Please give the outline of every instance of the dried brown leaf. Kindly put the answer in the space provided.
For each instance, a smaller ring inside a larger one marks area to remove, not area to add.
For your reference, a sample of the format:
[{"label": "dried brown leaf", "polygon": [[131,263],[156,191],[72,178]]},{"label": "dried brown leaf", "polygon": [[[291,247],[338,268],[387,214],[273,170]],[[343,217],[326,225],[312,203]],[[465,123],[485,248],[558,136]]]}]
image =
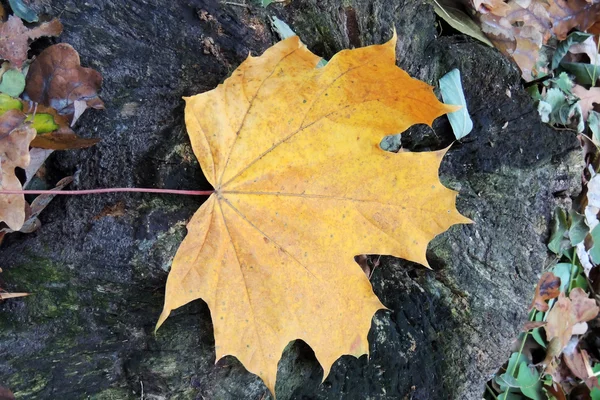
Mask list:
[{"label": "dried brown leaf", "polygon": [[[75,102],[82,101],[89,107],[97,109],[104,109],[104,104],[97,93],[102,84],[102,77],[100,73],[90,68],[81,67],[79,55],[73,47],[67,44],[61,43],[46,48],[35,60],[30,67],[27,77],[27,83],[24,94],[30,100],[54,108],[61,115],[67,116],[72,123],[75,112]],[[81,114],[82,105],[79,103],[77,112]]]},{"label": "dried brown leaf", "polygon": [[585,322],[589,321],[593,319],[598,315],[599,309],[594,299],[588,298],[588,296],[583,289],[579,288],[574,288],[570,293],[570,297],[572,304],[572,310],[575,319],[577,323]]},{"label": "dried brown leaf", "polygon": [[530,306],[530,310],[535,308],[539,311],[546,312],[548,308],[547,300],[552,299],[558,297],[560,290],[560,278],[556,276],[551,272],[545,272],[541,277],[537,285],[534,298]]},{"label": "dried brown leaf", "polygon": [[[24,122],[26,118],[25,114],[18,110],[9,110],[0,116],[0,190],[22,190],[21,184],[15,173],[15,167],[26,168],[30,161],[29,150],[29,146],[36,133],[34,129],[29,124]],[[25,201],[23,195],[0,195],[0,221],[4,221],[11,230],[20,230],[25,220]]]},{"label": "dried brown leaf", "polygon": [[565,348],[563,352],[563,360],[574,376],[584,381],[593,374],[588,353],[584,350],[580,350],[578,347],[578,339],[573,338]]},{"label": "dried brown leaf", "polygon": [[497,1],[489,1],[473,0],[473,4],[480,13],[479,18],[482,29],[498,49],[514,60],[521,70],[523,79],[529,81],[546,72],[546,65],[539,65],[541,48],[553,35],[560,40],[565,39],[570,30],[577,29],[584,31],[595,23],[600,17],[600,0],[593,0],[589,3],[585,0],[511,0],[506,3],[507,8],[499,5]]},{"label": "dried brown leaf", "polygon": [[23,100],[23,111],[28,114],[37,113],[49,114],[53,116],[55,123],[60,127],[56,130],[48,133],[38,134],[31,144],[32,147],[50,150],[62,150],[86,148],[96,144],[101,140],[94,138],[80,138],[71,128],[71,123],[68,116],[60,115],[54,108],[39,104],[33,104]]},{"label": "dried brown leaf", "polygon": [[584,119],[587,120],[588,112],[594,108],[594,104],[600,103],[600,88],[594,87],[587,89],[582,86],[575,84],[571,92],[576,96],[580,98],[580,102]]},{"label": "dried brown leaf", "polygon": [[527,331],[545,326],[548,323],[545,321],[529,321],[525,323],[523,327],[523,331]]},{"label": "dried brown leaf", "polygon": [[57,36],[61,34],[63,27],[59,20],[55,19],[32,28],[27,28],[23,23],[21,19],[13,15],[11,15],[6,22],[0,22],[0,58],[7,60],[15,67],[20,68],[27,59],[27,53],[29,49],[29,44],[34,40],[44,36]]}]

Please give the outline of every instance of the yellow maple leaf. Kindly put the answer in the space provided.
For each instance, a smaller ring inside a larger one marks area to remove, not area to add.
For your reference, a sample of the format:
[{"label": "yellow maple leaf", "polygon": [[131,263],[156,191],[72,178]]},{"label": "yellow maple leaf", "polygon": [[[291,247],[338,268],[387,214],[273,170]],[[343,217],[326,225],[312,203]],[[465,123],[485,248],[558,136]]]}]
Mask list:
[{"label": "yellow maple leaf", "polygon": [[250,57],[221,85],[212,91],[186,99],[186,123],[194,152],[215,191],[188,223],[188,234],[176,254],[167,283],[165,305],[157,326],[162,325],[172,310],[201,297],[208,304],[213,320],[217,360],[229,354],[238,358],[249,371],[261,377],[269,389],[274,393],[277,365],[285,345],[300,338],[312,347],[326,377],[334,361],[344,354],[359,356],[368,352],[367,336],[375,311],[385,308],[374,294],[369,281],[354,260],[355,255],[367,253],[395,255],[427,266],[425,254],[428,242],[453,224],[470,222],[455,209],[456,192],[444,187],[438,179],[438,168],[445,151],[395,154],[381,150],[379,144],[384,135],[400,132],[417,123],[431,124],[436,117],[456,109],[438,102],[429,85],[411,78],[395,64],[395,37],[386,44],[339,52],[324,68],[315,68],[319,60],[295,36],[276,44],[259,57]]}]

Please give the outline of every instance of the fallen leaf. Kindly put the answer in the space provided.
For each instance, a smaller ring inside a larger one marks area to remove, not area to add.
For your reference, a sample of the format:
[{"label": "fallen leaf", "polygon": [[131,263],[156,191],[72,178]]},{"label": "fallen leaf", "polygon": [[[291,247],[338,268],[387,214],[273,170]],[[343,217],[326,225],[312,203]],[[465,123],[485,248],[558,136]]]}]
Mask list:
[{"label": "fallen leaf", "polygon": [[572,29],[584,31],[600,18],[600,3],[596,0],[589,2],[585,0],[533,0],[525,2],[512,0],[505,4],[508,6],[489,10],[478,15],[482,30],[499,50],[514,60],[521,70],[523,79],[530,81],[544,75],[547,71],[547,63],[541,53],[542,48],[553,35],[560,40],[564,40]]},{"label": "fallen leaf", "polygon": [[[15,173],[15,167],[26,168],[30,162],[29,150],[29,146],[36,133],[34,129],[29,124],[25,123],[26,115],[17,110],[10,110],[0,116],[0,190],[22,190],[21,184]],[[9,228],[16,231],[20,229],[25,221],[25,201],[23,195],[0,195],[0,221],[4,221]]]},{"label": "fallen leaf", "polygon": [[30,294],[28,293],[13,293],[1,292],[0,290],[0,300],[5,300],[13,298],[24,297],[28,296]]},{"label": "fallen leaf", "polygon": [[93,220],[98,220],[105,217],[119,217],[125,215],[125,202],[120,201],[110,206],[105,206],[99,214],[93,217]]},{"label": "fallen leaf", "polygon": [[13,393],[8,389],[4,387],[0,386],[0,400],[15,400],[15,397]]},{"label": "fallen leaf", "polygon": [[25,87],[25,77],[22,72],[17,70],[11,69],[2,74],[2,79],[0,83],[0,92],[1,92],[13,97],[17,97],[21,95]]},{"label": "fallen leaf", "polygon": [[38,16],[34,10],[33,10],[25,4],[24,4],[22,0],[9,0],[10,7],[15,15],[26,21],[30,23],[36,22],[39,20]]},{"label": "fallen leaf", "polygon": [[37,135],[31,145],[32,147],[53,150],[79,149],[89,147],[99,142],[99,139],[91,138],[82,138],[76,135],[70,126],[71,124],[67,116],[61,115],[53,108],[28,101],[18,100],[4,94],[0,94],[0,114],[10,109],[22,111],[27,115],[27,120],[32,122],[32,127],[36,129]]},{"label": "fallen leaf", "polygon": [[530,306],[530,310],[534,308],[545,313],[549,307],[545,301],[558,297],[560,290],[561,280],[551,272],[545,272],[541,277],[537,285],[534,298]]},{"label": "fallen leaf", "polygon": [[54,19],[48,22],[43,23],[33,28],[29,28],[25,27],[21,19],[11,14],[6,22],[0,22],[0,58],[7,60],[15,67],[20,69],[27,58],[27,54],[30,42],[44,36],[57,36],[61,34],[63,27],[58,19]]},{"label": "fallen leaf", "polygon": [[575,326],[579,323],[587,322],[592,319],[597,315],[599,310],[594,299],[589,299],[584,291],[580,288],[576,288],[571,291],[569,299],[561,291],[558,300],[547,315],[547,324],[545,327],[547,339],[551,341],[554,337],[559,339],[561,350],[565,347],[571,338]]},{"label": "fallen leaf", "polygon": [[584,292],[581,288],[574,288],[569,294],[572,304],[572,311],[576,321],[578,322],[586,322],[591,320],[595,318],[600,310],[596,304],[596,302],[594,299],[588,298],[588,294]]},{"label": "fallen leaf", "polygon": [[581,86],[576,84],[572,90],[573,94],[581,99],[581,106],[584,119],[587,121],[589,111],[594,109],[594,104],[600,103],[600,87],[594,87],[587,89]]},{"label": "fallen leaf", "polygon": [[[44,50],[34,61],[29,68],[24,96],[28,100],[53,108],[61,115],[68,117],[71,123],[76,112],[75,107],[75,101],[84,101],[87,107],[98,109],[104,109],[104,104],[97,94],[102,84],[102,77],[100,73],[90,68],[81,67],[78,53],[71,45],[59,43]],[[81,114],[81,104],[77,113]]]},{"label": "fallen leaf", "polygon": [[[597,65],[600,63],[600,57],[597,51],[597,45],[594,39],[594,36],[590,36],[585,40],[583,42],[572,45],[569,49],[569,53],[576,54],[585,54],[588,58],[590,64]],[[598,76],[598,74],[595,75]]]},{"label": "fallen leaf", "polygon": [[26,180],[22,187],[27,187],[29,183],[32,179],[38,172],[44,163],[47,158],[52,154],[53,150],[44,149],[36,148],[30,148],[30,162],[28,166],[25,170]]},{"label": "fallen leaf", "polygon": [[453,69],[442,77],[439,81],[441,94],[443,99],[446,104],[452,104],[462,107],[458,110],[447,114],[449,120],[456,139],[460,140],[471,132],[473,128],[473,123],[469,115],[462,85],[460,73],[459,69]]},{"label": "fallen leaf", "polygon": [[[560,42],[555,51],[553,57],[551,67],[553,70],[557,68],[565,55],[569,52],[574,53],[578,51],[582,52],[582,43],[589,43],[590,39],[593,44],[593,35],[587,33],[581,32],[575,32],[571,33],[565,40]],[[595,50],[595,43],[594,45],[594,52]]]},{"label": "fallen leaf", "polygon": [[215,191],[188,223],[188,234],[176,254],[167,283],[164,309],[157,324],[157,329],[175,308],[202,297],[210,308],[214,326],[216,359],[232,354],[250,371],[260,376],[273,393],[278,363],[283,350],[291,340],[301,339],[311,346],[327,377],[332,363],[344,354],[359,356],[369,352],[367,337],[375,311],[384,308],[353,256],[360,254],[389,254],[427,265],[425,254],[428,242],[454,224],[471,222],[455,209],[456,192],[444,187],[438,179],[438,167],[446,150],[419,153],[383,151],[379,146],[383,136],[403,131],[415,123],[431,124],[437,116],[456,110],[437,101],[430,86],[411,77],[395,65],[396,36],[386,44],[339,52],[323,68],[315,68],[320,58],[309,51],[295,36],[276,44],[259,57],[250,57],[222,84],[212,91],[186,99],[186,123],[194,151]]},{"label": "fallen leaf", "polygon": [[493,46],[487,37],[483,33],[480,28],[474,20],[462,10],[457,7],[459,5],[454,3],[456,2],[445,0],[434,0],[434,10],[436,14],[452,27],[458,31],[464,34],[474,38],[484,43],[489,46]]},{"label": "fallen leaf", "polygon": [[578,347],[579,340],[573,337],[563,351],[563,360],[571,371],[575,377],[585,381],[589,376],[593,374],[589,360],[589,354],[584,350],[580,350]]},{"label": "fallen leaf", "polygon": [[531,330],[545,326],[547,322],[545,321],[529,321],[525,323],[523,327],[523,331],[527,331]]}]

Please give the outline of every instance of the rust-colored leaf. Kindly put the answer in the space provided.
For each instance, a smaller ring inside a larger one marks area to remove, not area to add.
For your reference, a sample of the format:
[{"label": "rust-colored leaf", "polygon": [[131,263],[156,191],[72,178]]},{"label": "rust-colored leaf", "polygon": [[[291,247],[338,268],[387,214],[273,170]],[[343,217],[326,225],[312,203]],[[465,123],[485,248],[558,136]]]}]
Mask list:
[{"label": "rust-colored leaf", "polygon": [[369,281],[353,257],[360,254],[389,254],[427,265],[425,254],[428,242],[453,224],[470,222],[455,210],[456,193],[440,184],[437,171],[445,151],[395,154],[381,150],[379,143],[385,135],[400,132],[417,123],[431,124],[435,117],[457,109],[440,103],[429,85],[411,78],[395,65],[395,38],[386,44],[337,53],[324,68],[316,68],[320,58],[314,55],[294,36],[275,45],[258,58],[250,57],[217,89],[186,99],[186,123],[195,154],[215,191],[188,224],[188,234],[178,250],[168,279],[164,309],[157,325],[164,322],[172,310],[201,297],[208,303],[213,320],[217,360],[233,354],[273,392],[278,363],[283,349],[293,340],[301,339],[311,346],[327,377],[333,362],[344,354],[359,356],[369,352],[367,336],[374,313],[384,307],[373,292]]},{"label": "rust-colored leaf", "polygon": [[63,27],[58,19],[54,19],[49,22],[43,23],[33,28],[26,28],[21,19],[13,15],[11,15],[6,22],[0,22],[0,58],[7,60],[15,67],[20,68],[27,59],[27,53],[29,49],[29,44],[36,39],[45,36],[57,36],[61,34]]},{"label": "rust-colored leaf", "polygon": [[76,101],[79,109],[77,113],[80,116],[82,104],[85,103],[83,107],[89,107],[97,109],[104,109],[104,102],[97,96],[102,84],[102,77],[100,73],[90,68],[81,67],[79,55],[73,47],[67,44],[61,43],[47,48],[37,57],[30,67],[27,77],[27,82],[24,95],[28,99],[40,104],[54,108],[61,115],[67,116],[72,124],[73,118],[76,113]]},{"label": "rust-colored leaf", "polygon": [[539,311],[546,312],[548,308],[547,300],[552,299],[558,297],[560,290],[560,278],[556,276],[551,272],[545,272],[541,277],[537,285],[534,298],[530,306],[530,310],[535,308]]},{"label": "rust-colored leaf", "polygon": [[[29,146],[36,134],[35,130],[31,128],[30,124],[25,123],[26,116],[21,111],[15,110],[10,110],[0,116],[0,190],[22,190],[21,184],[15,173],[15,167],[26,168],[30,161],[29,150]],[[11,230],[20,230],[25,220],[25,201],[23,195],[0,195],[0,221],[4,221]]]},{"label": "rust-colored leaf", "polygon": [[55,123],[59,128],[54,131],[42,134],[38,133],[31,144],[32,147],[51,150],[59,150],[80,149],[90,147],[98,143],[101,139],[93,138],[83,138],[78,136],[71,128],[68,116],[60,115],[54,108],[31,102],[23,101],[23,110],[27,115],[40,114],[48,114],[52,116]]},{"label": "rust-colored leaf", "polygon": [[[506,3],[507,7],[497,7],[498,2],[473,0],[480,13],[479,18],[482,30],[487,35],[497,48],[514,60],[521,70],[523,79],[530,81],[547,72],[546,65],[540,63],[540,52],[543,47],[553,35],[560,40],[564,40],[571,29],[577,29],[583,31],[594,24],[600,17],[600,0],[531,0],[526,1],[518,0],[511,0]],[[482,8],[487,2],[491,6],[483,12]]]}]

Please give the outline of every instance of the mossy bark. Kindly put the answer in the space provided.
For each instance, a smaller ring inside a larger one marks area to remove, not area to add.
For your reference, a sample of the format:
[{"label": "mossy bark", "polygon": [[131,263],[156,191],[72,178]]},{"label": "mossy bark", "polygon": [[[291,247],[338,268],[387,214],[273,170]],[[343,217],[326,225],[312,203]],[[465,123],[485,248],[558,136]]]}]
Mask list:
[{"label": "mossy bark", "polygon": [[[390,311],[379,312],[372,322],[370,359],[342,357],[321,385],[322,372],[309,347],[299,341],[288,346],[280,363],[277,391],[279,399],[480,399],[485,380],[502,364],[524,318],[537,276],[547,259],[546,242],[551,211],[557,201],[575,189],[580,168],[574,136],[542,126],[513,65],[495,50],[461,35],[439,37],[432,5],[417,0],[292,0],[288,5],[274,4],[265,9],[257,5],[239,6],[215,0],[98,0],[94,1],[36,0],[30,3],[39,11],[60,17],[66,28],[60,40],[71,44],[80,52],[83,64],[98,69],[105,78],[102,96],[108,108],[104,112],[87,111],[76,131],[103,140],[92,149],[54,153],[46,171],[52,180],[76,173],[75,188],[136,186],[209,189],[191,151],[184,127],[182,97],[209,90],[226,78],[249,53],[259,54],[276,41],[268,17],[275,14],[288,23],[314,52],[328,58],[341,49],[388,41],[395,27],[398,34],[398,64],[413,76],[435,85],[440,76],[454,67],[461,69],[466,96],[475,125],[472,135],[451,146],[440,171],[444,184],[460,191],[458,208],[476,224],[454,227],[431,243],[429,257],[433,271],[386,256],[372,278],[375,291]],[[184,225],[203,200],[170,196],[112,195],[55,199],[42,216],[43,228],[33,235],[11,235],[0,248],[2,288],[35,293],[29,297],[0,304],[0,383],[14,390],[18,398],[115,399],[144,398],[193,399],[258,399],[269,396],[266,387],[230,356],[216,364],[210,312],[201,300],[182,308],[154,335],[154,325],[161,309],[168,266],[185,232]],[[446,119],[440,118],[433,127],[415,126],[403,135],[402,144],[412,151],[444,148],[454,141]],[[109,216],[102,210],[123,201],[125,215]]]}]

